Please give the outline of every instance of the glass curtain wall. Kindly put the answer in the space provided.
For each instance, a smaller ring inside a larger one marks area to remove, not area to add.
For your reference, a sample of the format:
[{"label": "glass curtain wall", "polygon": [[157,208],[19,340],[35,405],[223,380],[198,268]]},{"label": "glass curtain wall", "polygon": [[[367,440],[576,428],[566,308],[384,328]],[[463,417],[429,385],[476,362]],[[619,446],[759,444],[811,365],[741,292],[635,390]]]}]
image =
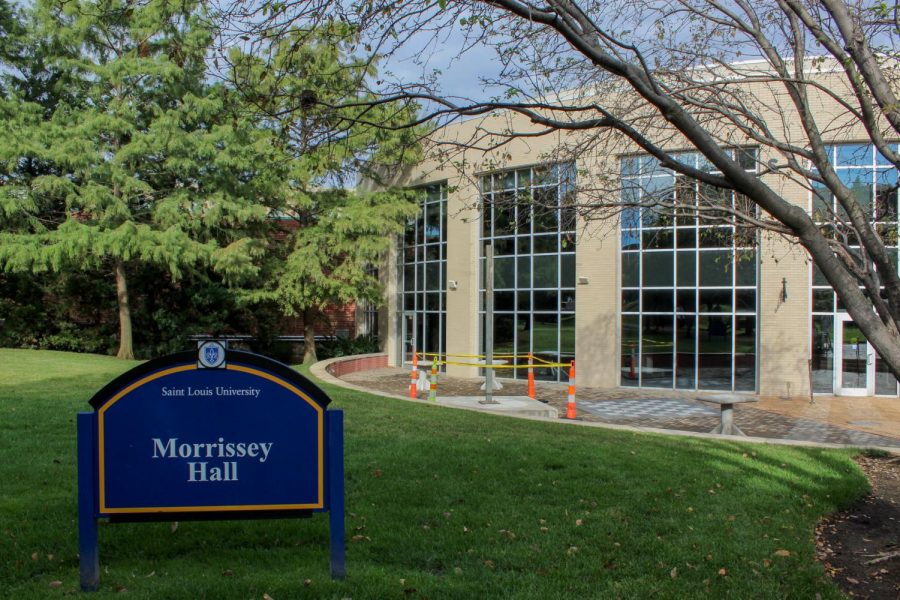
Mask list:
[{"label": "glass curtain wall", "polygon": [[446,182],[425,186],[421,206],[421,212],[417,218],[408,222],[400,247],[399,266],[402,314],[403,361],[411,360],[412,347],[419,352],[444,354],[446,346],[446,261],[447,187]]},{"label": "glass curtain wall", "polygon": [[[704,206],[717,205],[755,213],[755,208],[744,198],[727,191],[708,186],[664,168],[651,156],[630,156],[621,160],[622,194],[626,206],[621,217],[621,385],[657,388],[752,391],[756,389],[757,319],[757,254],[755,233],[721,213],[697,217],[698,198]],[[697,152],[678,155],[679,161],[713,173],[713,168]],[[738,158],[748,171],[756,169],[755,150],[737,149]],[[643,207],[626,208],[629,202]],[[657,200],[661,205],[646,206]]]},{"label": "glass curtain wall", "polygon": [[[877,232],[893,252],[897,254],[898,236],[898,171],[870,144],[843,144],[829,147],[832,163],[841,180],[853,193],[871,217]],[[846,312],[833,290],[818,268],[814,264],[812,276],[811,356],[812,362],[813,392],[834,394],[834,354],[836,314]],[[820,184],[814,184],[812,196],[813,217],[817,222],[824,223],[833,220],[835,214],[841,215],[842,211],[832,194]],[[897,382],[877,355],[875,359],[875,394],[897,396]]]},{"label": "glass curtain wall", "polygon": [[[494,353],[502,355],[512,364],[527,364],[529,352],[550,363],[567,363],[575,358],[575,282],[576,216],[574,207],[575,187],[575,164],[558,164],[512,170],[484,175],[481,181],[482,193],[481,274],[485,273],[484,247],[489,243],[494,249]],[[554,381],[567,380],[567,368],[535,368],[535,378]],[[508,369],[500,372],[500,377],[527,378],[527,369]],[[485,288],[483,275],[480,289],[483,298]],[[482,302],[481,313],[483,319],[485,309]]]}]

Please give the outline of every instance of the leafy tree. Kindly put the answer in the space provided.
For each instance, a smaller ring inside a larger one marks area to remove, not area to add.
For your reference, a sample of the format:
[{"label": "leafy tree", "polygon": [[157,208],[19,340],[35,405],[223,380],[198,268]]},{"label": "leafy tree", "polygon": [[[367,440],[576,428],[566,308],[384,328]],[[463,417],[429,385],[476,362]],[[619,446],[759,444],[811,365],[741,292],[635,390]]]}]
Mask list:
[{"label": "leafy tree", "polygon": [[[773,232],[803,246],[857,324],[896,377],[900,377],[900,294],[895,229],[876,225],[871,202],[840,178],[829,157],[828,144],[847,133],[874,145],[885,163],[900,168],[896,142],[900,137],[900,57],[896,44],[900,30],[900,4],[877,2],[770,0],[755,1],[685,0],[644,1],[498,0],[425,3],[312,1],[295,3],[242,4],[233,15],[247,17],[245,32],[274,34],[285,24],[313,23],[336,14],[360,29],[362,45],[390,55],[411,41],[429,49],[447,39],[463,39],[462,50],[480,53],[471,63],[475,88],[497,90],[495,98],[451,96],[442,90],[428,51],[410,58],[423,66],[423,73],[396,78],[393,83],[371,82],[380,102],[406,100],[427,102],[430,109],[420,119],[446,121],[464,115],[486,117],[469,139],[448,140],[452,146],[493,150],[516,138],[560,133],[562,156],[604,155],[625,139],[632,149],[654,156],[664,168],[698,181],[710,192],[694,206],[707,218],[735,219],[753,229]],[[616,215],[624,208],[612,181],[605,186],[601,178],[596,194],[580,189],[580,210],[591,217]],[[782,194],[786,183],[805,185],[822,209],[813,214]],[[709,162],[709,169],[682,163],[672,147],[697,151]],[[649,198],[652,206],[683,210],[673,194]],[[740,146],[757,146],[755,169],[747,169],[745,154],[733,150]],[[749,200],[723,211],[722,192]],[[489,118],[499,110],[519,114],[526,119]],[[896,184],[882,191],[896,209]],[[494,61],[483,58],[494,50]]]},{"label": "leafy tree", "polygon": [[374,268],[391,247],[392,238],[417,211],[413,192],[388,188],[384,191],[351,190],[347,186],[350,178],[364,177],[371,181],[384,181],[383,175],[420,159],[416,128],[405,127],[415,114],[415,107],[375,103],[376,96],[361,92],[366,78],[376,75],[374,61],[362,61],[348,57],[342,47],[354,41],[353,32],[340,23],[320,24],[314,31],[294,30],[271,46],[254,47],[251,52],[230,52],[232,85],[260,119],[276,132],[291,154],[297,157],[290,177],[296,189],[279,211],[281,229],[274,242],[262,289],[247,294],[253,301],[274,300],[286,315],[302,315],[304,326],[304,364],[316,361],[315,328],[325,306],[360,301],[382,303],[382,286]]}]

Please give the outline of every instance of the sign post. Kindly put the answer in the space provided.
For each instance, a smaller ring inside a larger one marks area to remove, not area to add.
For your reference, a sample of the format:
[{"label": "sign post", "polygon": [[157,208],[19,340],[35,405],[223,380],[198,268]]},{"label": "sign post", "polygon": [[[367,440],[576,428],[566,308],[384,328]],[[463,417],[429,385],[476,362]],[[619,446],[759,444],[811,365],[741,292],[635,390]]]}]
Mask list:
[{"label": "sign post", "polygon": [[330,398],[311,382],[282,363],[254,354],[228,350],[218,341],[204,342],[196,352],[177,353],[145,363],[115,379],[89,401],[95,411],[78,414],[79,535],[81,586],[84,591],[96,590],[99,584],[97,519],[106,518],[113,522],[307,517],[316,512],[329,512],[331,572],[333,578],[345,577],[343,449],[343,412],[327,408]]}]

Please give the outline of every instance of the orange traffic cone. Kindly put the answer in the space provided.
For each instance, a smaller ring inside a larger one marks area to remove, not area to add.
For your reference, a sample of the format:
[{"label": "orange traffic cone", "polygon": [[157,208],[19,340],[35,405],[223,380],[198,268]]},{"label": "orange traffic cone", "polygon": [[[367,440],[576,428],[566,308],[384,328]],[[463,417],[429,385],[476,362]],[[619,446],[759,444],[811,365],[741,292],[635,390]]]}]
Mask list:
[{"label": "orange traffic cone", "polygon": [[575,362],[574,360],[570,362],[567,409],[567,419],[576,419],[575,387],[576,383],[575,372]]},{"label": "orange traffic cone", "polygon": [[415,350],[413,350],[412,357],[412,367],[410,375],[409,397],[414,399],[417,398],[417,389],[418,363],[417,354]]},{"label": "orange traffic cone", "polygon": [[536,399],[535,385],[533,365],[533,354],[529,351],[528,358],[528,397],[532,399]]}]

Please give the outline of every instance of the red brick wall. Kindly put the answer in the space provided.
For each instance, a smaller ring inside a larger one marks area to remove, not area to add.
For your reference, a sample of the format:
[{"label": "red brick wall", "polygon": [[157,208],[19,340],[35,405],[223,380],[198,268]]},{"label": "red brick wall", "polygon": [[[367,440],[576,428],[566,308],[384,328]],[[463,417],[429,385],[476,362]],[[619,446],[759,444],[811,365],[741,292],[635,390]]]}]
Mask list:
[{"label": "red brick wall", "polygon": [[[348,335],[353,338],[356,333],[356,306],[354,302],[343,306],[330,306],[325,308],[325,320],[317,323],[315,329],[317,335],[333,336],[338,335]],[[298,336],[304,334],[303,327],[303,317],[285,317],[279,330],[280,335]]]},{"label": "red brick wall", "polygon": [[[356,306],[354,302],[343,306],[329,306],[324,309],[325,319],[315,325],[316,335],[329,336],[342,335],[352,337],[356,336]],[[304,325],[302,316],[296,317],[287,317],[283,320],[282,325],[279,329],[279,335],[298,336],[304,335],[303,329]],[[286,238],[289,232],[297,229],[299,225],[294,219],[283,219],[278,221],[278,227],[283,231],[277,231],[272,235],[276,240],[282,240]]]},{"label": "red brick wall", "polygon": [[361,371],[387,367],[387,354],[380,354],[361,357],[348,357],[345,359],[340,359],[328,365],[326,370],[335,377],[340,377],[347,374]]}]

